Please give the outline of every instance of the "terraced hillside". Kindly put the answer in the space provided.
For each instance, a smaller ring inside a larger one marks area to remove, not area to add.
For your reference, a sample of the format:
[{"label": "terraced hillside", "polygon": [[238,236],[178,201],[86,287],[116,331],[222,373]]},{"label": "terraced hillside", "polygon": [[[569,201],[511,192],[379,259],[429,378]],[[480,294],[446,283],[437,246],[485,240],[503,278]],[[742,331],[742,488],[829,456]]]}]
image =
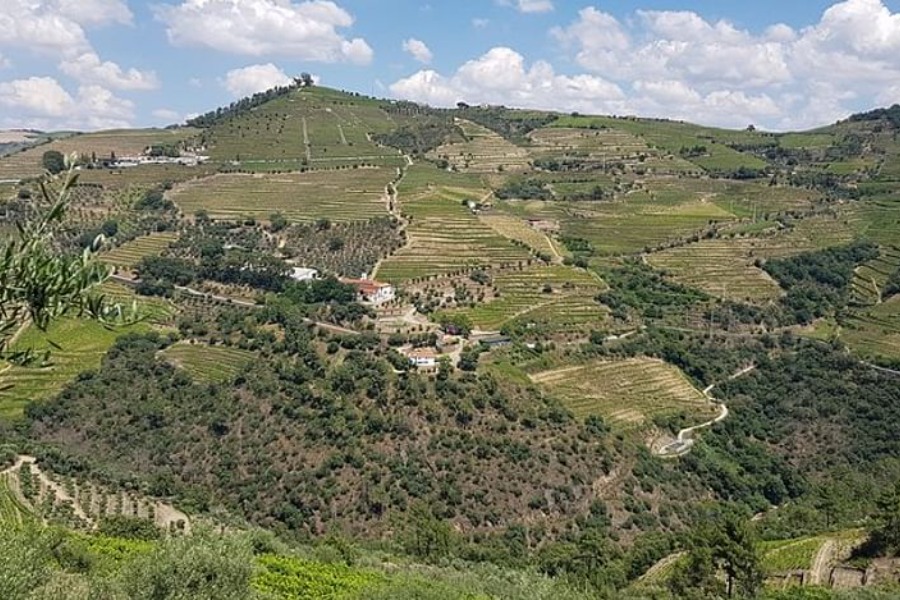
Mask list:
[{"label": "terraced hillside", "polygon": [[136,238],[110,250],[102,255],[101,260],[116,267],[127,268],[132,268],[138,264],[143,257],[158,256],[168,247],[170,243],[177,239],[177,234],[170,232],[162,232]]},{"label": "terraced hillside", "polygon": [[195,379],[199,381],[226,383],[236,375],[246,366],[259,357],[253,352],[225,346],[213,346],[200,342],[188,341],[178,343],[170,346],[160,353],[165,360],[185,370]]},{"label": "terraced hillside", "polygon": [[[55,150],[67,155],[74,153],[90,157],[95,154],[99,158],[136,156],[152,145],[168,145],[177,144],[195,136],[200,130],[192,128],[176,128],[172,129],[114,130],[95,132],[77,135],[61,139],[0,158],[0,179],[19,179],[37,176],[43,174],[42,155],[49,150]],[[158,171],[153,172],[158,176]]]},{"label": "terraced hillside", "polygon": [[397,150],[380,146],[371,141],[370,134],[390,131],[395,125],[393,118],[381,108],[383,102],[325,88],[311,87],[296,89],[248,112],[222,120],[207,131],[202,138],[214,160],[237,165],[246,170],[263,171],[290,171],[305,168],[333,168],[343,166],[365,164],[397,167],[404,163]]},{"label": "terraced hillside", "polygon": [[535,266],[501,271],[494,276],[492,284],[496,291],[492,299],[473,308],[459,311],[468,317],[477,328],[485,330],[500,329],[505,323],[515,320],[526,322],[534,320],[539,321],[553,315],[557,324],[564,330],[578,329],[587,330],[598,328],[606,318],[607,310],[594,299],[596,295],[606,289],[605,284],[595,275],[585,270],[562,266]]},{"label": "terraced hillside", "polygon": [[206,211],[211,218],[238,219],[249,217],[266,220],[274,213],[279,212],[292,221],[310,221],[323,218],[338,221],[350,221],[363,220],[387,214],[386,185],[397,176],[393,169],[381,168],[358,168],[335,171],[317,171],[301,173],[286,173],[274,175],[230,173],[217,175],[177,186],[169,196],[184,213],[190,215],[201,210]]},{"label": "terraced hillside", "polygon": [[427,155],[431,160],[445,160],[454,169],[466,173],[493,173],[524,170],[529,162],[529,156],[526,150],[511,143],[498,134],[473,122],[457,118],[457,123],[463,131],[467,141],[442,145]]},{"label": "terraced hillside", "polygon": [[699,421],[713,416],[715,411],[704,394],[695,388],[678,369],[661,361],[647,358],[635,358],[627,360],[602,361],[532,373],[529,378],[549,394],[558,399],[579,418],[583,419],[591,415],[598,415],[616,429],[631,429],[648,424],[654,416],[682,412],[686,412]]},{"label": "terraced hillside", "polygon": [[0,473],[0,525],[36,521],[85,530],[94,529],[102,519],[117,516],[146,519],[165,531],[191,532],[191,519],[169,503],[148,497],[129,489],[115,489],[102,485],[52,473],[41,468],[34,457],[20,454],[12,466]]},{"label": "terraced hillside", "polygon": [[407,232],[408,244],[383,261],[377,271],[378,278],[387,281],[398,282],[482,266],[494,266],[515,264],[530,257],[530,252],[497,233],[494,229],[483,223],[462,202],[467,199],[477,199],[477,189],[442,187],[410,197],[401,196],[402,212],[409,221]]}]

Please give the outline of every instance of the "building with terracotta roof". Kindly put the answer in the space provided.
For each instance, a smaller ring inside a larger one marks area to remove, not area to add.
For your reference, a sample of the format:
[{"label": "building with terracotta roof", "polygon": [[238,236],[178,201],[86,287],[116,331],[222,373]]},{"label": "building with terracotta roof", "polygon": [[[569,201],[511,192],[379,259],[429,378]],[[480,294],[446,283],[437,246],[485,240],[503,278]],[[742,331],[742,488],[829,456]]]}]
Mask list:
[{"label": "building with terracotta roof", "polygon": [[395,299],[395,288],[389,284],[367,279],[350,279],[344,278],[340,280],[343,283],[353,285],[356,289],[359,296],[362,301],[372,304],[380,304]]}]

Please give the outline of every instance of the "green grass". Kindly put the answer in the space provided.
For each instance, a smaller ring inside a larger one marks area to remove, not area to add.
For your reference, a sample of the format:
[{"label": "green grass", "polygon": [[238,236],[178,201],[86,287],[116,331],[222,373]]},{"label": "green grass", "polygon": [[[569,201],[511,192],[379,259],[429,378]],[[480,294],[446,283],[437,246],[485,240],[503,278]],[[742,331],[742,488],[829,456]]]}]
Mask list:
[{"label": "green grass", "polygon": [[332,564],[292,557],[273,555],[264,555],[257,558],[258,571],[253,578],[253,587],[267,598],[289,600],[312,600],[326,598],[338,599],[356,597],[360,591],[369,590],[386,581],[385,576],[377,572],[337,563]]},{"label": "green grass", "polygon": [[104,262],[117,267],[132,268],[138,264],[143,257],[158,256],[168,247],[170,243],[177,239],[177,233],[165,232],[138,237],[110,250],[100,255],[100,259]]},{"label": "green grass", "polygon": [[578,418],[583,419],[592,414],[602,416],[613,428],[624,429],[639,427],[656,415],[687,411],[696,415],[699,422],[716,414],[705,396],[690,383],[684,374],[675,367],[649,357],[612,361],[595,361],[584,365],[568,366],[531,374],[531,379],[549,394],[558,399]]},{"label": "green grass", "polygon": [[172,345],[160,353],[165,359],[188,372],[195,380],[207,382],[228,382],[245,366],[258,358],[256,354],[250,351],[224,346],[213,346],[203,343],[192,343],[183,342]]},{"label": "green grass", "polygon": [[99,368],[101,359],[119,336],[127,332],[146,329],[147,325],[143,323],[126,327],[108,329],[96,321],[68,318],[55,322],[45,334],[32,325],[17,340],[14,348],[19,350],[32,349],[39,353],[50,350],[49,361],[26,367],[4,364],[0,368],[0,384],[4,389],[0,393],[0,417],[11,418],[18,417],[28,402],[44,400],[53,396],[80,373]]},{"label": "green grass", "polygon": [[208,212],[212,218],[237,219],[247,216],[264,219],[279,211],[292,221],[307,221],[326,218],[336,221],[350,221],[363,220],[387,214],[387,207],[383,198],[385,187],[395,176],[395,171],[384,168],[360,168],[335,171],[318,171],[303,173],[253,175],[245,174],[220,174],[177,187],[171,197],[183,212],[190,214],[202,209]]}]

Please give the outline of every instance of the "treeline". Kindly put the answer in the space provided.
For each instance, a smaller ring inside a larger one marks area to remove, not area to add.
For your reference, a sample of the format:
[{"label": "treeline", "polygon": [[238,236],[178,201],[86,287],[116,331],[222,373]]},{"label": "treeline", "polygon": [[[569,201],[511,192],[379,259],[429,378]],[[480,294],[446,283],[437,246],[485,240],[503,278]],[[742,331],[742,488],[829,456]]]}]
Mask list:
[{"label": "treeline", "polygon": [[895,104],[888,108],[881,108],[866,112],[858,113],[850,116],[849,121],[853,122],[876,121],[885,120],[894,128],[900,128],[900,104]]},{"label": "treeline", "polygon": [[290,93],[297,88],[297,83],[286,86],[277,86],[263,92],[259,92],[234,102],[225,107],[220,107],[214,110],[188,120],[186,124],[191,127],[208,128],[218,124],[225,120],[240,116],[259,106]]},{"label": "treeline", "polygon": [[497,133],[511,142],[520,144],[529,142],[526,136],[529,132],[545,126],[558,119],[558,115],[553,113],[533,111],[511,110],[501,106],[473,107],[462,103],[458,104],[459,113],[462,117],[478,124]]},{"label": "treeline", "polygon": [[406,123],[391,132],[372,135],[373,139],[380,144],[400,149],[405,153],[414,156],[420,156],[440,146],[453,136],[464,139],[462,132],[458,126],[454,125],[448,117],[429,115],[411,123]]}]

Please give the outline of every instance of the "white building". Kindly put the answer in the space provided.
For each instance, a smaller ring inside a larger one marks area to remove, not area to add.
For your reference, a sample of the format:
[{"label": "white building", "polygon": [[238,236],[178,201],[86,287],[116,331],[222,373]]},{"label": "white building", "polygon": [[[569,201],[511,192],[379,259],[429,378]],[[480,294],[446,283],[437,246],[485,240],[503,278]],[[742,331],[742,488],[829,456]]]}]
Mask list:
[{"label": "white building", "polygon": [[356,289],[362,301],[372,304],[381,304],[395,299],[395,288],[389,284],[366,279],[341,279],[342,283],[353,285]]},{"label": "white building", "polygon": [[293,280],[298,282],[315,280],[321,278],[318,270],[312,268],[300,267],[293,267],[290,276]]},{"label": "white building", "polygon": [[411,364],[418,368],[434,368],[437,364],[437,354],[432,348],[414,348],[407,354],[410,364]]}]

